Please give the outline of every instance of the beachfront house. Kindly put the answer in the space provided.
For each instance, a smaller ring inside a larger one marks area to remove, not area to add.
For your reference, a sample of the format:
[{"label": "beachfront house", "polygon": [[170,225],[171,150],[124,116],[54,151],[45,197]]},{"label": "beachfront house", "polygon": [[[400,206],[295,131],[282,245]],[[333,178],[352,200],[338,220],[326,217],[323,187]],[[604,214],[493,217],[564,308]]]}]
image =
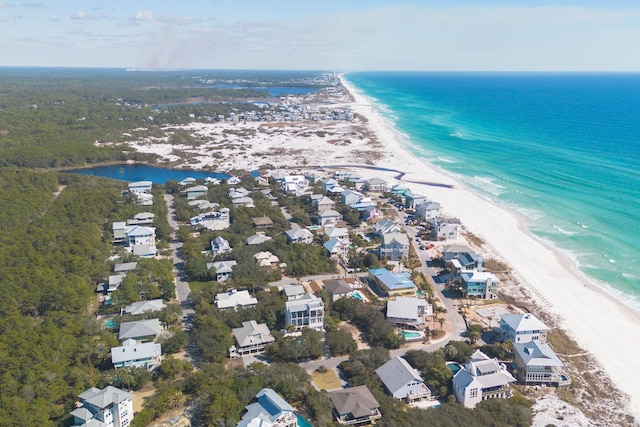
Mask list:
[{"label": "beachfront house", "polygon": [[275,337],[271,333],[266,324],[259,324],[254,320],[242,322],[242,327],[234,328],[232,332],[237,343],[228,350],[231,358],[239,357],[250,354],[262,353],[267,345],[275,341]]},{"label": "beachfront house", "polygon": [[469,362],[455,374],[452,381],[453,385],[453,391],[457,401],[466,407],[473,408],[480,402],[492,398],[510,398],[512,394],[510,383],[517,381],[508,371],[505,365],[499,363],[497,359],[492,359],[478,349],[472,356]]},{"label": "beachfront house", "polygon": [[406,193],[405,194],[405,204],[406,208],[410,209],[414,209],[415,208],[417,204],[430,201],[429,200],[427,196],[415,193],[414,193],[410,191]]},{"label": "beachfront house", "polygon": [[285,232],[287,239],[288,243],[302,243],[309,244],[313,242],[314,237],[312,232],[305,228],[299,228],[294,230],[289,230]]},{"label": "beachfront house", "polygon": [[421,218],[427,220],[436,218],[442,215],[442,210],[443,212],[442,206],[438,203],[430,201],[423,201],[415,205],[416,215]]},{"label": "beachfront house", "polygon": [[515,344],[527,343],[532,341],[536,341],[540,343],[546,343],[548,327],[531,313],[523,314],[510,314],[502,315],[500,319],[500,326],[498,333],[502,340],[510,340]]},{"label": "beachfront house", "polygon": [[228,260],[226,261],[218,261],[206,264],[207,270],[211,271],[212,269],[216,270],[213,276],[213,280],[220,282],[231,280],[233,276],[232,268],[238,264],[235,260]]},{"label": "beachfront house", "polygon": [[563,363],[553,351],[547,343],[541,343],[537,341],[530,341],[525,343],[518,343],[514,344],[514,363],[517,368],[517,375],[519,380],[526,385],[551,385],[559,387],[570,385],[571,381],[568,375],[563,372]]},{"label": "beachfront house", "polygon": [[383,383],[388,394],[397,399],[403,400],[410,403],[422,400],[427,400],[431,398],[431,392],[424,382],[419,372],[410,365],[404,358],[398,356],[391,359],[381,366],[375,372]]},{"label": "beachfront house", "polygon": [[153,341],[163,328],[159,319],[155,318],[156,319],[150,319],[138,321],[126,322],[121,323],[120,326],[118,339],[123,340],[134,339],[138,341]]},{"label": "beachfront house", "polygon": [[317,221],[320,226],[325,227],[335,227],[343,219],[342,215],[338,212],[334,210],[326,210],[318,213],[317,217]]},{"label": "beachfront house", "polygon": [[214,303],[216,307],[223,310],[233,308],[233,309],[249,307],[255,307],[258,303],[257,299],[251,296],[247,290],[238,291],[237,289],[232,289],[227,292],[216,294]]},{"label": "beachfront house", "polygon": [[375,177],[366,181],[364,188],[366,191],[375,192],[384,192],[388,190],[388,184],[386,180],[379,178]]},{"label": "beachfront house", "polygon": [[152,299],[154,300],[149,300],[134,302],[126,306],[122,309],[124,314],[135,315],[140,315],[149,312],[154,312],[163,310],[166,306],[162,299]]},{"label": "beachfront house", "polygon": [[353,290],[349,284],[343,278],[338,280],[328,280],[324,281],[324,288],[333,301],[335,301],[343,297],[350,296],[353,294]]},{"label": "beachfront house", "polygon": [[372,289],[377,293],[382,296],[407,295],[414,295],[417,288],[413,281],[410,278],[410,272],[406,272],[395,273],[391,272],[385,268],[378,268],[374,269],[369,269],[369,282]]},{"label": "beachfront house", "polygon": [[379,249],[379,254],[381,258],[393,261],[398,261],[408,257],[409,255],[409,239],[407,235],[403,233],[388,233],[382,235],[382,243]]},{"label": "beachfront house", "polygon": [[495,275],[489,272],[471,271],[465,271],[460,274],[461,283],[461,290],[465,298],[474,297],[484,299],[494,299],[498,297],[497,292],[497,286],[499,281]]},{"label": "beachfront house", "polygon": [[285,324],[294,326],[296,330],[300,330],[306,327],[322,332],[324,323],[324,302],[318,297],[311,294],[306,294],[301,298],[285,302]]},{"label": "beachfront house", "polygon": [[394,195],[402,197],[406,195],[409,191],[409,189],[402,184],[396,184],[391,187],[391,191]]},{"label": "beachfront house", "polygon": [[368,425],[373,423],[382,416],[379,410],[379,404],[365,384],[357,387],[351,387],[344,389],[329,392],[329,396],[333,404],[334,408],[333,412],[338,423],[345,425]]},{"label": "beachfront house", "polygon": [[74,426],[99,427],[129,427],[134,418],[133,401],[133,395],[112,386],[108,386],[102,390],[94,387],[87,390],[78,396],[79,400],[71,414],[74,418]]},{"label": "beachfront house", "polygon": [[252,403],[245,408],[246,411],[239,422],[236,427],[298,427],[298,420],[297,416],[293,411],[293,407],[272,389],[264,388],[256,394],[257,402]]},{"label": "beachfront house", "polygon": [[111,348],[111,357],[112,363],[115,369],[122,368],[132,368],[137,367],[152,371],[160,365],[162,352],[160,343],[149,342],[143,343],[139,343],[134,339],[126,339],[121,346]]},{"label": "beachfront house", "polygon": [[485,261],[483,256],[474,252],[472,249],[465,245],[451,245],[443,247],[443,261],[454,277],[458,277],[462,272],[475,270],[482,271]]},{"label": "beachfront house", "polygon": [[422,329],[425,325],[426,317],[433,315],[433,310],[432,305],[422,298],[408,297],[403,297],[399,296],[394,300],[387,301],[387,320],[397,327],[412,329]]},{"label": "beachfront house", "polygon": [[436,240],[440,241],[444,241],[457,240],[460,238],[461,228],[461,221],[457,218],[447,218],[437,217],[432,220],[428,221],[433,224],[435,235]]}]

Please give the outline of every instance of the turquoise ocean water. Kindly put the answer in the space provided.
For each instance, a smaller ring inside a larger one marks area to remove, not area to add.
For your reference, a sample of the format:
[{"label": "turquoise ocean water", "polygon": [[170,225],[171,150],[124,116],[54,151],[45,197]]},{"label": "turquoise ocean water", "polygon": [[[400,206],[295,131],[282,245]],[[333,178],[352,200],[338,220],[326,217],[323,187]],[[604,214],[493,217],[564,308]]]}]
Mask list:
[{"label": "turquoise ocean water", "polygon": [[526,217],[530,231],[569,255],[582,271],[631,307],[640,310],[640,74],[536,74],[492,73],[367,73],[348,73],[345,78],[359,91],[372,100],[384,117],[392,122],[409,150],[456,177],[472,190],[500,205],[516,210]]}]

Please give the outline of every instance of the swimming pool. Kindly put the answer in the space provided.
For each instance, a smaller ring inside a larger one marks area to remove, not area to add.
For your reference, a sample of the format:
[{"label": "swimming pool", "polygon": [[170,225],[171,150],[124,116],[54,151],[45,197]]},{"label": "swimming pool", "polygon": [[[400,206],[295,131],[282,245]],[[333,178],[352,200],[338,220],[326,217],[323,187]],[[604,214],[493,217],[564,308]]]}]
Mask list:
[{"label": "swimming pool", "polygon": [[308,421],[299,415],[297,415],[297,419],[298,425],[300,427],[313,427]]},{"label": "swimming pool", "polygon": [[452,372],[455,375],[461,368],[459,364],[455,362],[448,362],[446,365]]},{"label": "swimming pool", "polygon": [[362,301],[364,300],[361,294],[357,292],[355,292],[352,294],[353,298],[354,298],[358,299]]},{"label": "swimming pool", "polygon": [[401,336],[402,336],[406,339],[418,339],[423,337],[421,336],[423,336],[421,332],[411,331],[404,330],[400,332]]}]

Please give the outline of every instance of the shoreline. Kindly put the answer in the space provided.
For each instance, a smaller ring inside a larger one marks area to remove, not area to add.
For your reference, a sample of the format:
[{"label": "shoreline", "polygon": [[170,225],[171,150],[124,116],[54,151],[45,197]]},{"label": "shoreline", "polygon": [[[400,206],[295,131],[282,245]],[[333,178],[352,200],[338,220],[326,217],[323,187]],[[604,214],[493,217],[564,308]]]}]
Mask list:
[{"label": "shoreline", "polygon": [[[368,99],[354,88],[341,74],[339,80],[354,100],[353,111],[367,118],[370,126],[386,149],[394,154],[387,162],[376,166],[406,171],[401,182],[416,192],[423,194],[442,205],[446,213],[460,218],[464,227],[484,241],[483,249],[510,266],[521,287],[527,290],[536,301],[539,308],[557,319],[559,326],[583,348],[594,357],[619,389],[628,395],[630,401],[623,409],[632,413],[636,418],[640,417],[640,385],[627,372],[634,364],[636,358],[628,349],[627,341],[636,342],[640,337],[640,314],[622,303],[579,270],[573,260],[559,249],[550,245],[531,233],[520,216],[506,207],[495,204],[468,189],[454,178],[423,159],[413,154],[402,142],[392,123],[383,118]],[[447,188],[427,187],[415,182],[414,176],[429,176],[428,181],[437,181],[452,186]],[[617,331],[626,331],[622,340]]]}]

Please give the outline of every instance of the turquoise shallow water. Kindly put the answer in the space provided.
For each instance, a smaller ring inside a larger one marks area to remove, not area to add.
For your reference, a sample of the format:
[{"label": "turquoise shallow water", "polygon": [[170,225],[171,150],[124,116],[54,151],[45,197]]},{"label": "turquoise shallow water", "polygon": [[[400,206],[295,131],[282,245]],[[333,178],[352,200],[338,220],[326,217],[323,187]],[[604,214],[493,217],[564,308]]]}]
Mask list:
[{"label": "turquoise shallow water", "polygon": [[640,74],[391,73],[349,73],[344,77],[361,92],[372,99],[383,115],[391,121],[403,136],[408,149],[455,176],[471,189],[496,203],[516,210],[524,215],[532,232],[571,256],[583,272],[631,306],[640,309],[640,133]]}]

